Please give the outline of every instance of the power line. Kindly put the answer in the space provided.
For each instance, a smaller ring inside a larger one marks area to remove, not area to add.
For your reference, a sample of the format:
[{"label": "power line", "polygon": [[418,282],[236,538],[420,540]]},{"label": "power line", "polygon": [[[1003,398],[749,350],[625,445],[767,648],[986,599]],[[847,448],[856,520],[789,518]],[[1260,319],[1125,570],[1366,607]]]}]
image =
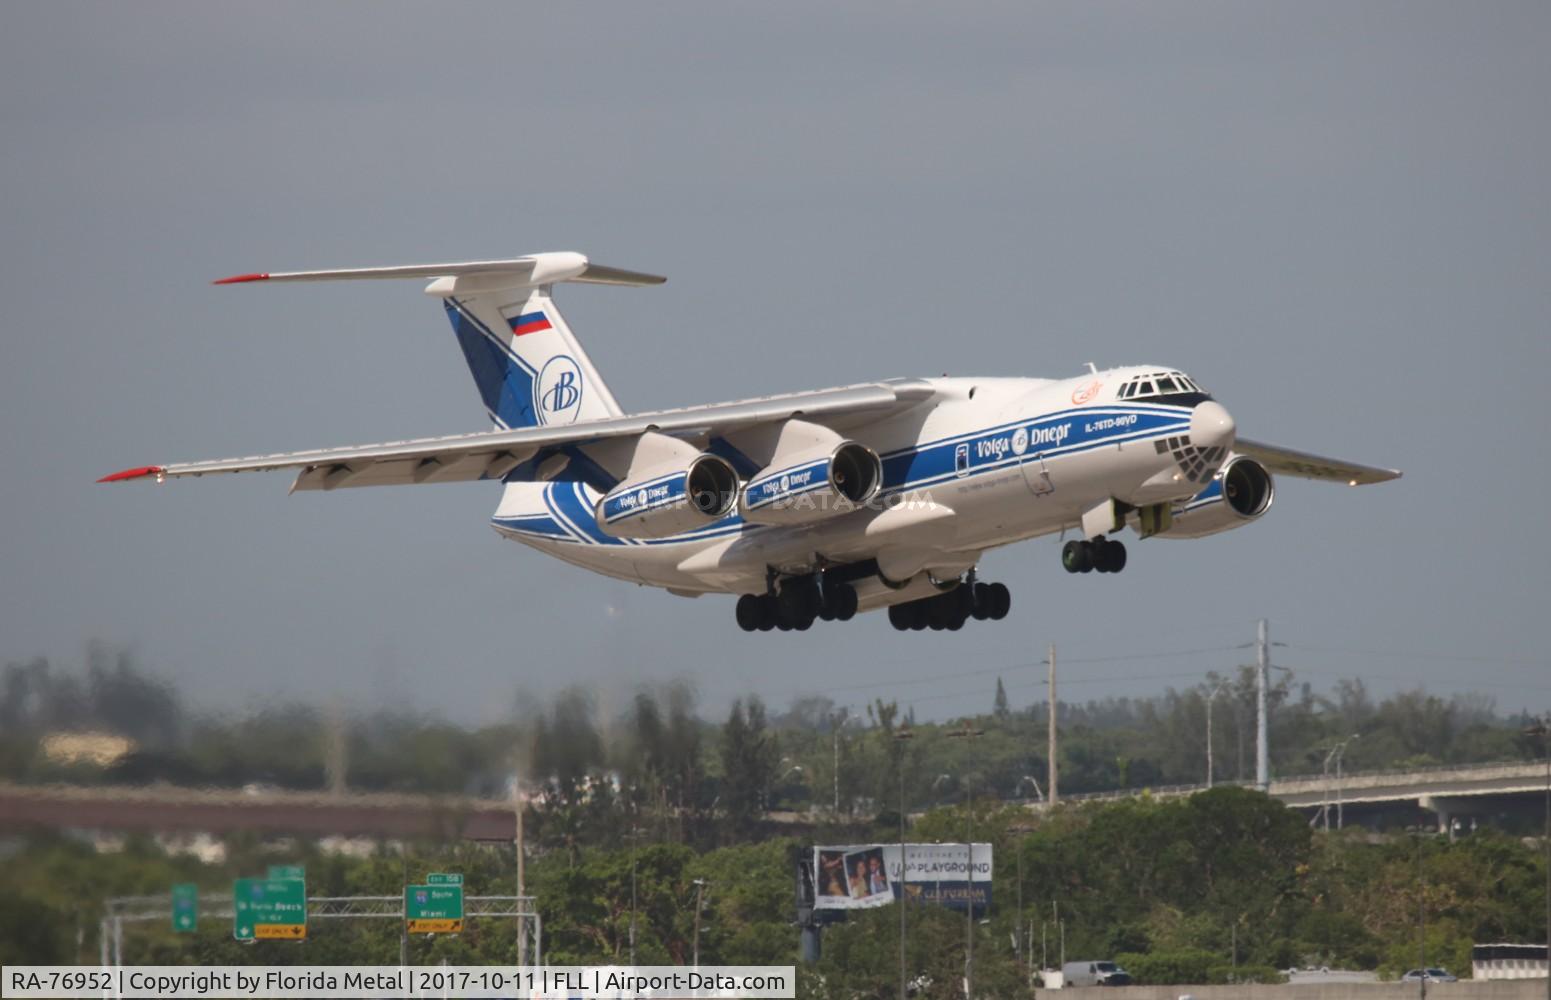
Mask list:
[{"label": "power line", "polygon": [[1544,660],[1474,655],[1459,655],[1391,649],[1382,650],[1312,645],[1301,643],[1287,643],[1288,647],[1318,652],[1395,658],[1420,659],[1449,662],[1487,663],[1543,669],[1549,664]]}]

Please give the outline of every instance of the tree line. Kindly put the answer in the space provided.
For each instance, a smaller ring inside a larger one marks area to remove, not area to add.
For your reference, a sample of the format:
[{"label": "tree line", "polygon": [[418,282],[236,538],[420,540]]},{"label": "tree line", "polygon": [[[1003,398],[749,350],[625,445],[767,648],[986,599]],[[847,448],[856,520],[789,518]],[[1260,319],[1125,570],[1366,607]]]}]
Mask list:
[{"label": "tree line", "polygon": [[[1223,787],[1188,798],[1074,804],[1040,815],[983,797],[931,810],[911,823],[910,838],[920,841],[988,840],[994,851],[993,906],[988,920],[975,926],[976,981],[983,995],[1026,996],[1033,973],[1068,960],[1117,959],[1145,983],[1274,980],[1292,964],[1378,970],[1391,976],[1425,961],[1467,975],[1474,941],[1543,941],[1544,856],[1539,845],[1487,830],[1455,841],[1429,833],[1317,832],[1296,812],[1251,789]],[[559,964],[686,964],[699,928],[700,960],[706,964],[798,964],[798,938],[793,922],[795,861],[815,840],[760,832],[701,849],[642,828],[620,845],[535,846],[526,879],[544,921],[545,962]],[[226,839],[224,859],[206,864],[137,836],[108,853],[71,838],[40,836],[12,842],[0,875],[0,962],[95,962],[97,921],[107,896],[166,893],[174,882],[196,882],[204,893],[229,892],[232,877],[261,873],[271,863],[303,864],[311,895],[396,895],[430,871],[462,871],[468,896],[509,894],[516,888],[514,851],[509,844],[379,844],[363,855],[327,852],[315,844],[241,836]],[[145,964],[396,964],[400,933],[392,921],[315,921],[306,944],[236,944],[228,921],[205,915],[197,934],[176,935],[162,922],[132,926],[126,936],[126,960]],[[891,997],[897,988],[898,910],[888,906],[856,913],[825,929],[822,960],[801,970],[801,997]],[[916,903],[909,914],[908,964],[917,997],[960,997],[966,925],[962,913]],[[514,962],[515,934],[511,919],[470,920],[462,936],[410,941],[412,964]],[[893,840],[898,830],[871,822],[816,832],[819,842]]]}]

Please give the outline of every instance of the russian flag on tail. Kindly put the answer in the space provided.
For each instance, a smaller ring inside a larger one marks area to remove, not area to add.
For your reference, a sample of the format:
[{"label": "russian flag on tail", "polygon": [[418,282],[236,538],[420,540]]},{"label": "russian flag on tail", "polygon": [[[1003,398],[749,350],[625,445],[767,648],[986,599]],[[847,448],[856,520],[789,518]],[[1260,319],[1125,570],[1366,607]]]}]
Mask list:
[{"label": "russian flag on tail", "polygon": [[553,328],[543,311],[538,311],[511,317],[507,320],[514,336],[520,336]]}]

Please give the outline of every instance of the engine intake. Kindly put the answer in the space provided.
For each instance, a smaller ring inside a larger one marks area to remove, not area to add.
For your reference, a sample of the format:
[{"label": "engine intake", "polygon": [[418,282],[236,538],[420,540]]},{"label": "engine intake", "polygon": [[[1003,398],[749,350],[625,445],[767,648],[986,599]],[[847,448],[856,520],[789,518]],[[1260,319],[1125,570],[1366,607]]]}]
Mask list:
[{"label": "engine intake", "polygon": [[1171,526],[1158,537],[1197,538],[1237,528],[1259,518],[1271,507],[1274,497],[1274,482],[1268,470],[1256,460],[1242,456],[1231,456],[1205,489],[1183,505],[1174,507]]},{"label": "engine intake", "polygon": [[780,457],[751,478],[742,492],[740,507],[744,519],[752,523],[793,524],[817,521],[833,515],[850,512],[875,497],[882,486],[882,462],[872,450],[854,441],[842,441],[837,445],[823,445]]},{"label": "engine intake", "polygon": [[683,466],[621,483],[597,502],[595,517],[601,529],[611,536],[625,538],[662,538],[703,526],[731,513],[738,500],[738,477],[730,464],[719,456],[701,453]]}]

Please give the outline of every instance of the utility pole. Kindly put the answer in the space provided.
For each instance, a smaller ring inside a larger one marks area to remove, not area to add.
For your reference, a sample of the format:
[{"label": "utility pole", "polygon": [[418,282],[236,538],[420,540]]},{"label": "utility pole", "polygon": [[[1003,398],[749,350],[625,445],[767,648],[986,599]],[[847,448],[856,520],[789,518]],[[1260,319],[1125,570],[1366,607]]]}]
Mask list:
[{"label": "utility pole", "polygon": [[[968,852],[966,927],[965,973],[964,980],[966,1000],[973,1000],[974,923],[975,915],[973,821],[973,803],[969,778],[966,773],[965,782],[965,798],[966,844]],[[963,728],[947,733],[950,737],[972,739],[984,735],[984,729],[971,729],[966,721]]]},{"label": "utility pole", "polygon": [[1058,773],[1057,752],[1058,748],[1056,666],[1056,648],[1053,643],[1048,646],[1048,667],[1047,747],[1048,761],[1047,777],[1048,801],[1053,807],[1058,801]]},{"label": "utility pole", "polygon": [[1545,804],[1545,824],[1543,834],[1543,846],[1546,868],[1545,911],[1547,950],[1547,999],[1551,1000],[1551,715],[1536,720],[1535,724],[1523,730],[1526,736],[1540,739],[1542,744],[1541,751],[1546,763]]},{"label": "utility pole", "polygon": [[1209,789],[1213,787],[1214,781],[1213,715],[1213,706],[1216,698],[1224,686],[1225,682],[1219,682],[1206,698],[1206,785]]},{"label": "utility pole", "polygon": [[[513,804],[515,815],[515,836],[514,840],[516,869],[517,903],[519,911],[522,907],[522,899],[525,895],[525,852],[524,829],[524,804],[522,796],[520,777],[514,777],[512,784]],[[519,917],[517,925],[517,966],[522,967],[527,966],[527,956],[526,927],[525,922]]]},{"label": "utility pole", "polygon": [[699,965],[701,916],[703,903],[703,896],[707,883],[705,879],[696,879],[692,882],[696,887],[696,900],[693,937],[693,969],[698,970]]},{"label": "utility pole", "polygon": [[1260,619],[1258,623],[1256,648],[1257,652],[1257,732],[1256,755],[1256,785],[1262,793],[1268,790],[1269,784],[1267,693],[1269,682],[1270,657],[1267,619]]},{"label": "utility pole", "polygon": [[899,836],[900,862],[898,882],[899,892],[899,1000],[907,1000],[907,903],[908,865],[906,839],[905,758],[905,741],[913,739],[914,733],[908,729],[901,729],[894,737],[898,744],[897,765],[899,780]]}]

